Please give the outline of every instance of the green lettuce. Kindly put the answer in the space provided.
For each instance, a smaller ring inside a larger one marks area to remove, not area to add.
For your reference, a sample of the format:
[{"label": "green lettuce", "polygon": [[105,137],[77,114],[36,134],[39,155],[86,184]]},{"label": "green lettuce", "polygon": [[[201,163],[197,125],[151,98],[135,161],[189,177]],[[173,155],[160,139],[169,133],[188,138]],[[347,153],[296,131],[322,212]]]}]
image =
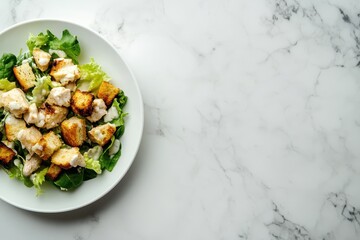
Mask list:
[{"label": "green lettuce", "polygon": [[112,107],[115,107],[118,113],[119,117],[115,119],[114,118],[111,122],[113,125],[114,123],[116,127],[119,127],[124,125],[124,117],[128,114],[123,112],[117,99],[114,99],[113,104],[112,102]]},{"label": "green lettuce", "polygon": [[14,82],[7,81],[9,80],[7,78],[3,78],[1,79],[0,80],[0,90],[3,91],[8,91],[14,88],[16,88],[16,83]]},{"label": "green lettuce", "polygon": [[23,174],[23,168],[24,166],[21,160],[20,159],[16,159],[8,165],[6,166],[2,166],[4,170],[9,176],[11,178],[15,178],[21,181],[24,185],[28,187],[32,187],[33,186],[33,182],[31,181],[29,177],[25,177]]},{"label": "green lettuce", "polygon": [[110,77],[101,69],[101,66],[96,63],[93,58],[91,58],[89,63],[82,65],[79,66],[80,74],[81,76],[79,81],[78,82],[77,87],[81,89],[83,86],[87,87],[86,91],[97,92],[103,80],[104,81],[109,81]]},{"label": "green lettuce", "polygon": [[58,179],[59,180],[54,181],[55,186],[56,186],[62,190],[66,191],[77,188],[79,186],[82,184],[84,175],[84,168],[72,168],[68,170],[67,170],[62,173]]},{"label": "green lettuce", "polygon": [[16,64],[17,63],[17,59],[15,55],[8,53],[7,54],[3,54],[1,58],[0,59],[0,79],[6,78],[10,81],[16,81],[15,76],[13,72],[13,68]]},{"label": "green lettuce", "polygon": [[67,56],[71,58],[74,62],[76,65],[78,62],[78,55],[79,57],[81,51],[79,43],[76,36],[72,35],[68,30],[64,30],[62,34],[62,38],[60,39],[56,38],[49,42],[50,49],[59,50],[61,50],[65,52]]},{"label": "green lettuce", "polygon": [[37,106],[39,106],[43,103],[50,92],[51,88],[55,87],[54,86],[51,80],[51,78],[48,74],[48,76],[44,76],[40,78],[38,78],[35,86],[33,90],[32,91],[33,98],[32,102],[36,103]]},{"label": "green lettuce", "polygon": [[36,195],[38,196],[42,194],[43,192],[41,186],[45,181],[45,177],[48,170],[48,167],[45,168],[37,172],[32,175],[31,179],[37,192]]},{"label": "green lettuce", "polygon": [[115,141],[115,136],[112,136],[110,144],[107,147],[101,155],[99,161],[101,165],[102,169],[105,169],[111,172],[112,171],[121,155],[121,143],[119,149],[114,155],[110,155],[109,152]]},{"label": "green lettuce", "polygon": [[98,160],[95,160],[91,158],[90,159],[86,153],[84,155],[85,162],[86,164],[85,168],[93,170],[98,174],[101,174],[102,173],[101,166]]},{"label": "green lettuce", "polygon": [[36,36],[31,33],[27,41],[27,45],[31,53],[34,48],[40,48],[45,51],[49,52],[49,49],[57,50],[61,50],[65,52],[68,57],[72,59],[75,64],[77,64],[79,55],[81,51],[79,43],[76,36],[72,35],[68,30],[63,30],[61,39],[59,39],[53,34],[48,30],[47,30],[46,34],[40,33]]}]

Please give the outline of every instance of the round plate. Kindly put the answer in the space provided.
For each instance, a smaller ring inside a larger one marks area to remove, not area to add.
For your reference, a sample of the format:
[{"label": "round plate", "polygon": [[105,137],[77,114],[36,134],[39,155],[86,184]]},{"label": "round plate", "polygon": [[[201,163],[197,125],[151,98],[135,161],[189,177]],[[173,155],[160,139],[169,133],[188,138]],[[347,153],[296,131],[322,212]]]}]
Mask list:
[{"label": "round plate", "polygon": [[94,179],[84,182],[80,187],[73,191],[67,192],[62,192],[50,184],[44,187],[44,193],[37,198],[35,188],[28,188],[19,181],[11,178],[2,170],[0,172],[0,198],[5,201],[17,207],[31,211],[52,213],[69,211],[83,207],[95,201],[103,196],[116,186],[128,170],[132,163],[138,150],[142,136],[144,120],[143,105],[141,94],[137,83],[133,75],[123,60],[109,42],[93,31],[83,26],[62,20],[42,19],[20,23],[13,26],[0,33],[0,55],[7,53],[11,53],[18,55],[20,49],[27,50],[26,42],[30,33],[37,34],[49,30],[54,34],[60,38],[63,30],[68,29],[72,34],[77,36],[80,44],[81,50],[79,61],[82,64],[89,62],[92,56],[94,59],[111,78],[111,83],[122,89],[128,97],[128,102],[124,110],[130,114],[127,116],[125,125],[126,129],[124,134],[121,139],[122,147],[122,154],[115,167],[112,172],[104,171],[103,174]]}]

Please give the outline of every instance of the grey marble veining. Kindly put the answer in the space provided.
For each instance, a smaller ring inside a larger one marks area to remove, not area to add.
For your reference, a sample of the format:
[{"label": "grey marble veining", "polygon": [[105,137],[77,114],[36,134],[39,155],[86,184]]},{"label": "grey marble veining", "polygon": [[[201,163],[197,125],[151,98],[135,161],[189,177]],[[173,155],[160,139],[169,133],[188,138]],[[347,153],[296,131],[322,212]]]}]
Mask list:
[{"label": "grey marble veining", "polygon": [[351,240],[360,239],[360,107],[360,5],[358,0],[301,1],[291,0],[212,0],[206,1],[196,0],[76,1],[64,0],[61,4],[50,1],[17,1],[1,1],[0,30],[27,19],[42,18],[57,18],[71,20],[89,27],[109,40],[128,63],[137,78],[144,98],[145,114],[144,135],[139,152],[129,172],[116,188],[102,199],[88,207],[69,213],[53,215],[35,214],[16,209],[5,203],[0,203],[1,220],[0,229],[7,239],[24,237],[24,233],[31,233],[30,239],[40,239],[49,235],[54,239],[202,239]]}]

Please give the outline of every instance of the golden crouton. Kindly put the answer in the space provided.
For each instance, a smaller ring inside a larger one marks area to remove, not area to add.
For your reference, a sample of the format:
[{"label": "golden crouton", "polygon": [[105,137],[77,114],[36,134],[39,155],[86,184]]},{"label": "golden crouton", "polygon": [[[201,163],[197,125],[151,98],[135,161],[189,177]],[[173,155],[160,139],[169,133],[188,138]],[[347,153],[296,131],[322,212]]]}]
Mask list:
[{"label": "golden crouton", "polygon": [[36,82],[36,79],[31,67],[28,62],[25,63],[19,66],[14,67],[13,70],[14,73],[16,78],[23,89],[25,91],[35,86]]},{"label": "golden crouton", "polygon": [[92,103],[94,99],[94,95],[88,92],[83,92],[79,90],[76,90],[71,99],[71,107],[74,112],[79,115],[86,117],[91,115],[92,113]]},{"label": "golden crouton", "polygon": [[57,165],[64,169],[68,169],[72,167],[80,166],[85,167],[85,162],[84,158],[77,147],[66,149],[68,148],[62,148],[58,150],[52,155],[51,160],[52,163]]},{"label": "golden crouton", "polygon": [[107,124],[101,125],[98,126],[91,129],[88,133],[88,135],[91,141],[96,143],[100,145],[100,146],[104,146],[107,142],[108,143],[111,138],[115,132],[116,131],[116,127],[114,124],[108,123]]},{"label": "golden crouton", "polygon": [[62,143],[58,136],[52,131],[43,135],[41,139],[32,147],[32,149],[40,158],[44,160],[48,160],[54,152],[58,150],[61,147]]},{"label": "golden crouton", "polygon": [[62,107],[46,103],[39,109],[39,113],[38,116],[39,120],[36,126],[43,128],[50,129],[56,127],[65,119],[68,113],[68,109],[66,107]]},{"label": "golden crouton", "polygon": [[97,96],[102,99],[103,99],[106,105],[109,106],[111,105],[113,101],[116,96],[120,91],[121,90],[110,83],[105,81],[103,81],[100,86],[99,89]]},{"label": "golden crouton", "polygon": [[29,153],[33,153],[32,147],[42,138],[42,135],[38,129],[33,126],[32,127],[21,130],[17,135],[17,138],[20,142],[22,146],[26,148],[29,152]]},{"label": "golden crouton", "polygon": [[5,120],[5,132],[7,140],[12,141],[13,141],[18,138],[17,137],[18,133],[22,130],[26,129],[26,124],[24,120],[15,118],[13,115],[8,115],[6,119]]},{"label": "golden crouton", "polygon": [[14,158],[15,154],[15,153],[12,149],[8,147],[4,144],[1,141],[0,143],[0,161],[1,161],[5,164],[7,164]]},{"label": "golden crouton", "polygon": [[73,82],[80,78],[80,73],[77,65],[74,65],[71,59],[58,58],[54,60],[53,65],[51,69],[50,74],[56,81],[62,83],[60,84],[64,86],[69,83]]},{"label": "golden crouton", "polygon": [[48,53],[38,48],[34,48],[32,53],[36,64],[39,69],[43,72],[47,70],[48,69],[51,57],[52,56]]},{"label": "golden crouton", "polygon": [[61,123],[61,131],[63,139],[68,145],[75,147],[81,146],[86,139],[86,125],[85,120],[74,116],[69,119],[66,120]]},{"label": "golden crouton", "polygon": [[54,181],[58,176],[61,173],[62,169],[61,167],[57,166],[57,165],[52,163],[48,169],[47,174],[46,172],[46,177],[47,177],[52,180]]}]

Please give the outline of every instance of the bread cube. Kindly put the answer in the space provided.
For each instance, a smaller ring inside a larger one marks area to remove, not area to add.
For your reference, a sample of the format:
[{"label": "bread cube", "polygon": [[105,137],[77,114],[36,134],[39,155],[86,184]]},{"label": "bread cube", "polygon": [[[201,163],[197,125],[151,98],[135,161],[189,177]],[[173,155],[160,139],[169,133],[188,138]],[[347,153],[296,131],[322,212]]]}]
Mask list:
[{"label": "bread cube", "polygon": [[116,130],[116,126],[115,125],[110,123],[107,123],[103,125],[100,125],[91,129],[88,133],[89,139],[93,142],[99,144],[100,146],[104,146],[107,142],[108,143],[111,138],[114,134]]},{"label": "bread cube", "polygon": [[14,67],[13,70],[15,76],[21,86],[24,91],[26,91],[31,88],[35,86],[36,82],[36,79],[31,67],[28,62],[25,63],[19,66]]},{"label": "bread cube", "polygon": [[74,116],[66,120],[61,123],[61,133],[64,141],[69,145],[75,147],[81,146],[86,139],[87,138],[86,133],[86,125],[85,120]]}]

